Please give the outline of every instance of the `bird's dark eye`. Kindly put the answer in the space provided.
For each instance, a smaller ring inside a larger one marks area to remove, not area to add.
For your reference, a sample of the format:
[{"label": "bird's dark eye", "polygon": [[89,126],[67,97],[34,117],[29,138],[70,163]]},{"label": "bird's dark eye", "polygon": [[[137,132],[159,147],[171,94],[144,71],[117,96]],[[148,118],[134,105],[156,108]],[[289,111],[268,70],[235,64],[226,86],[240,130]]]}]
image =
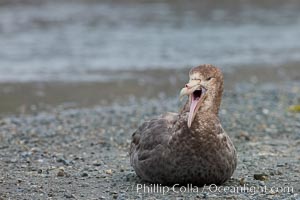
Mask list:
[{"label": "bird's dark eye", "polygon": [[206,79],[208,81],[212,79],[212,77],[210,77]]}]

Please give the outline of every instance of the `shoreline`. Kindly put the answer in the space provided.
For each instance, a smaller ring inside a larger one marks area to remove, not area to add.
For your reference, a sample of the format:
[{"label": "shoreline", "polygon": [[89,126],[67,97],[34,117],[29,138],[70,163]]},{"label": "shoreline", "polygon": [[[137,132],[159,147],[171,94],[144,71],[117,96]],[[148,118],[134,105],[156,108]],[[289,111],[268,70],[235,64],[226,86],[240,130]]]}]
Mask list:
[{"label": "shoreline", "polygon": [[[93,72],[99,74],[104,73],[108,76],[115,76],[110,80],[102,82],[36,82],[14,83],[0,83],[0,93],[2,100],[0,107],[0,116],[10,115],[31,114],[35,114],[41,111],[48,111],[56,107],[71,108],[90,108],[96,106],[107,106],[116,103],[124,103],[130,101],[130,99],[153,98],[157,98],[160,96],[176,96],[179,90],[186,82],[189,69],[185,68],[180,70],[176,69],[172,70],[161,69],[140,71],[125,71],[119,72],[119,76],[126,75],[127,79],[116,79],[116,72]],[[257,85],[269,83],[275,87],[287,82],[300,82],[299,71],[300,73],[300,63],[292,63],[281,66],[275,67],[235,67],[229,72],[224,71],[225,86],[225,90],[231,90],[243,84],[255,84]]]}]

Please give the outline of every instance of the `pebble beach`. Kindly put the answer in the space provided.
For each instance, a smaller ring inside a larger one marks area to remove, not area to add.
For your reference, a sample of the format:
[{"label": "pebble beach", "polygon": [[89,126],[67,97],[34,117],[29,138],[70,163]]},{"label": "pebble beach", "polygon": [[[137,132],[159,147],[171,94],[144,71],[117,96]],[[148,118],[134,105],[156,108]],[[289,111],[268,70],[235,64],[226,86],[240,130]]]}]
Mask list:
[{"label": "pebble beach", "polygon": [[[116,104],[85,109],[58,109],[33,115],[5,117],[0,120],[0,138],[1,142],[0,151],[0,199],[7,199],[173,199],[299,199],[300,157],[300,113],[288,111],[289,106],[299,102],[300,85],[290,82],[277,87],[271,87],[266,84],[262,85],[246,84],[233,90],[225,91],[220,112],[220,118],[224,128],[233,140],[238,152],[238,166],[232,178],[221,186],[170,186],[168,192],[163,193],[158,184],[155,189],[153,184],[143,182],[135,174],[129,162],[128,152],[132,133],[143,121],[168,111],[177,111],[181,104],[176,96],[165,96],[149,99],[144,98],[132,100],[122,104]],[[191,191],[188,187],[195,187]]]}]

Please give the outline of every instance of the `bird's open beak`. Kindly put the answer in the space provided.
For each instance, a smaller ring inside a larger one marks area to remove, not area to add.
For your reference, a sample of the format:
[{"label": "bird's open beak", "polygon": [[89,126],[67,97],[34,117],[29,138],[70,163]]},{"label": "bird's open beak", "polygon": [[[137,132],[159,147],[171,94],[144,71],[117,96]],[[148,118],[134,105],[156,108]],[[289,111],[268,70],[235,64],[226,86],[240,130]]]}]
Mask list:
[{"label": "bird's open beak", "polygon": [[180,94],[180,98],[181,98],[185,95],[188,95],[189,97],[190,111],[189,110],[188,121],[188,127],[190,128],[193,121],[195,117],[197,112],[201,105],[204,99],[205,93],[206,93],[206,89],[197,81],[191,81],[181,90]]}]

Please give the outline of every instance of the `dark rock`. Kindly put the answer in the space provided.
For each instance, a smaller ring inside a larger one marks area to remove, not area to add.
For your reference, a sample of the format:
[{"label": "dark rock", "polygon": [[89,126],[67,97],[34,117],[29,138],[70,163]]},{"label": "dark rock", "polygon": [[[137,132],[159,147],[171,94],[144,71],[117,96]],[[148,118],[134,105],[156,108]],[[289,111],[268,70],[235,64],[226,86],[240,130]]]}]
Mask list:
[{"label": "dark rock", "polygon": [[65,173],[63,169],[60,169],[57,174],[58,177],[62,177],[65,176]]},{"label": "dark rock", "polygon": [[83,172],[81,175],[81,177],[88,177],[89,176],[87,172]]},{"label": "dark rock", "polygon": [[239,184],[242,186],[244,186],[246,183],[246,181],[244,177],[243,177],[239,180]]},{"label": "dark rock", "polygon": [[268,175],[266,174],[254,174],[254,179],[257,180],[264,181],[268,180]]}]

